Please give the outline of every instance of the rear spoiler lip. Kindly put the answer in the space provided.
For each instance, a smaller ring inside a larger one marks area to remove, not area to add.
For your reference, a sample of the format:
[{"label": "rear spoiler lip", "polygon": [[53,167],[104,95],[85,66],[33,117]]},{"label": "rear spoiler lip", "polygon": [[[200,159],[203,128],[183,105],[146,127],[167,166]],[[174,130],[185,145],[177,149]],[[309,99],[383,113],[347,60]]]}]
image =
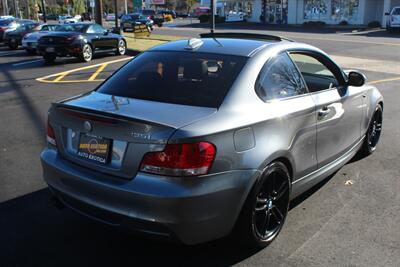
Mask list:
[{"label": "rear spoiler lip", "polygon": [[104,122],[104,120],[112,120],[124,122],[129,123],[136,122],[146,124],[150,124],[155,126],[175,128],[175,127],[168,125],[157,123],[136,118],[128,116],[121,115],[99,110],[84,108],[77,106],[70,105],[62,103],[53,103],[52,106],[56,109],[60,110],[67,113],[70,112],[80,113],[81,114],[90,116],[91,115],[99,116],[101,119],[97,120],[100,122]]}]

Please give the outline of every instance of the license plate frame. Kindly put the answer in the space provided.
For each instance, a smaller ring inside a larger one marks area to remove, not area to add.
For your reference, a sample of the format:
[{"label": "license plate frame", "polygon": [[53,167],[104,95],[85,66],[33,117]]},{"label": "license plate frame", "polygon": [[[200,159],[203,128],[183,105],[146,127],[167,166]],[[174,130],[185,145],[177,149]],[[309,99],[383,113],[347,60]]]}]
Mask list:
[{"label": "license plate frame", "polygon": [[112,141],[111,139],[98,136],[81,133],[80,136],[78,146],[78,151],[77,153],[79,157],[87,160],[93,162],[105,165],[109,163],[110,153],[111,151]]}]

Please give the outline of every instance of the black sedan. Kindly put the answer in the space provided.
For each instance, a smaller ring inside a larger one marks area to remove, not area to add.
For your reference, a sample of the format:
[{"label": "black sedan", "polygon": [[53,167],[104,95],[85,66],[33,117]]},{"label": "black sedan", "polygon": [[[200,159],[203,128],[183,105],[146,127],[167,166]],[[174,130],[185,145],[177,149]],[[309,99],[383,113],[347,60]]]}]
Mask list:
[{"label": "black sedan", "polygon": [[135,25],[139,25],[142,24],[148,26],[152,31],[153,29],[154,21],[149,18],[148,16],[142,15],[138,13],[133,13],[135,14],[127,14],[122,16],[121,19],[121,23],[120,27],[124,32],[129,30],[132,31],[134,30]]},{"label": "black sedan", "polygon": [[121,35],[110,32],[98,24],[93,24],[77,23],[75,24],[67,24],[58,26],[55,31],[45,35],[38,40],[38,45],[37,49],[40,55],[43,55],[46,62],[54,62],[57,56],[63,57],[68,56],[77,57],[86,63],[91,60],[94,54],[99,53],[107,53],[112,52],[118,55],[123,55],[126,51],[126,41]]}]

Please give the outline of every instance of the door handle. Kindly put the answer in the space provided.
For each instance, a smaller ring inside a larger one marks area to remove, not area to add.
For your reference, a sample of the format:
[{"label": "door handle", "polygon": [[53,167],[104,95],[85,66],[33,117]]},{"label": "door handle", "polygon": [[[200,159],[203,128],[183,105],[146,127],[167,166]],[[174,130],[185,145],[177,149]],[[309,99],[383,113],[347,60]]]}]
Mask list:
[{"label": "door handle", "polygon": [[323,108],[318,111],[318,116],[322,117],[326,116],[330,113],[330,109],[326,106],[323,107]]}]

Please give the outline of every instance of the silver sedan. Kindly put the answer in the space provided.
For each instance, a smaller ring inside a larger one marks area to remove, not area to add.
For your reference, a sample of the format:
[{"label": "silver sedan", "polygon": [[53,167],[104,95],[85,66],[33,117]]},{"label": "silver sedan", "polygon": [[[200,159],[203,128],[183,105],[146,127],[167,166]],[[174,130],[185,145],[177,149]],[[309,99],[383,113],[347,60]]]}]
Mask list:
[{"label": "silver sedan", "polygon": [[49,111],[47,134],[48,145],[41,155],[45,180],[58,202],[94,219],[139,233],[177,240],[187,244],[195,244],[223,237],[231,234],[239,238],[240,242],[263,248],[274,240],[283,227],[290,201],[339,169],[356,155],[366,156],[374,152],[378,143],[382,127],[383,99],[377,88],[367,84],[365,76],[357,71],[344,71],[324,52],[312,46],[273,36],[250,34],[219,33],[202,35],[202,38],[172,42],[153,48],[137,57],[120,69],[94,91],[53,104]]}]

